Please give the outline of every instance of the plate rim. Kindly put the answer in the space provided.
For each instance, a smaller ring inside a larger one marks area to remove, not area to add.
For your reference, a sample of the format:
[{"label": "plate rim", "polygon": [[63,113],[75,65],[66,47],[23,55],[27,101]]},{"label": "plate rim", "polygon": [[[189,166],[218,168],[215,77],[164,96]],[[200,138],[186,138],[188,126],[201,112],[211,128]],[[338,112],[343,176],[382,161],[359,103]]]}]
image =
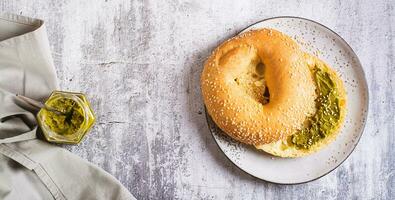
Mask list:
[{"label": "plate rim", "polygon": [[328,30],[337,36],[340,40],[344,42],[347,47],[350,48],[351,52],[355,55],[356,62],[361,66],[361,69],[363,81],[366,86],[366,119],[363,121],[362,128],[360,131],[359,136],[357,140],[350,153],[337,165],[332,169],[325,173],[319,176],[306,181],[291,183],[287,183],[271,181],[256,176],[250,173],[243,169],[230,159],[218,143],[218,142],[214,136],[214,134],[210,127],[209,122],[209,116],[205,105],[204,108],[207,126],[210,132],[213,139],[220,150],[231,163],[239,169],[248,175],[260,180],[264,181],[268,183],[282,185],[298,185],[315,181],[327,175],[335,170],[345,162],[351,155],[354,151],[363,135],[366,125],[368,118],[369,112],[370,96],[369,92],[370,92],[368,83],[366,78],[366,74],[362,64],[358,56],[355,52],[353,48],[348,44],[346,40],[337,33],[328,27],[316,21],[302,17],[296,16],[288,16],[279,16],[267,18],[257,21],[238,31],[235,35],[230,37],[234,37],[240,34],[249,28],[265,21],[276,19],[300,19],[312,22]]}]

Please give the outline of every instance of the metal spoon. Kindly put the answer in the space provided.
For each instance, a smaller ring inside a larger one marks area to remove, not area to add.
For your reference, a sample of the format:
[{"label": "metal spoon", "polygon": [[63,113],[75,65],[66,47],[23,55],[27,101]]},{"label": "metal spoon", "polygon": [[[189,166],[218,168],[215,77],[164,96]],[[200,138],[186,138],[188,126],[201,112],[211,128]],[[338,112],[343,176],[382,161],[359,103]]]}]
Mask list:
[{"label": "metal spoon", "polygon": [[42,108],[48,111],[53,112],[58,115],[66,115],[67,113],[62,112],[46,105],[39,101],[37,101],[33,99],[17,94],[16,93],[16,97],[21,100],[35,107],[40,109]]}]

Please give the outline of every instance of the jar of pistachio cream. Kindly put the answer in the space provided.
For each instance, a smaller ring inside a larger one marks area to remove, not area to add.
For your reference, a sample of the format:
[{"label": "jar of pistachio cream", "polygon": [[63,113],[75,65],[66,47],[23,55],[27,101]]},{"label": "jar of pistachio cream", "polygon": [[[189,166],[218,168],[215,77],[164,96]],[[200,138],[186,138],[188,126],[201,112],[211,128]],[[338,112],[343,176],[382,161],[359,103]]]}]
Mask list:
[{"label": "jar of pistachio cream", "polygon": [[[58,91],[54,91],[50,96],[45,103],[46,107],[52,108],[50,110],[43,108],[38,112],[37,117],[38,122],[43,134],[47,141],[56,143],[77,144],[81,141],[95,122],[95,117],[88,101],[84,94],[71,92]],[[55,112],[51,110],[57,110]]]}]

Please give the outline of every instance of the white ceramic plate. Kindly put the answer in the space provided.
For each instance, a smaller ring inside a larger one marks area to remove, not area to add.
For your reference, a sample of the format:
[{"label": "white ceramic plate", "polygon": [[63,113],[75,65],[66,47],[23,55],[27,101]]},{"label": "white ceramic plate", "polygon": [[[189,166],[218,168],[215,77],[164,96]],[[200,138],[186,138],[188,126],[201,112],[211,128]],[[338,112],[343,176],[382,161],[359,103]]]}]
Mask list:
[{"label": "white ceramic plate", "polygon": [[336,70],[344,82],[347,93],[347,114],[345,122],[340,133],[334,142],[318,152],[309,156],[300,158],[283,158],[272,156],[261,151],[256,150],[251,146],[245,145],[233,140],[224,134],[215,124],[209,116],[207,116],[209,128],[215,140],[220,148],[229,159],[233,163],[248,174],[263,180],[275,183],[284,184],[296,184],[311,181],[319,178],[329,173],[341,164],[351,154],[358,142],[362,134],[367,117],[368,105],[368,88],[363,69],[356,55],[348,44],[337,34],[328,28],[318,23],[311,20],[295,17],[277,17],[261,21],[246,28],[243,32],[253,29],[266,28],[274,28],[294,38],[301,46],[306,51],[316,55],[326,62]]}]

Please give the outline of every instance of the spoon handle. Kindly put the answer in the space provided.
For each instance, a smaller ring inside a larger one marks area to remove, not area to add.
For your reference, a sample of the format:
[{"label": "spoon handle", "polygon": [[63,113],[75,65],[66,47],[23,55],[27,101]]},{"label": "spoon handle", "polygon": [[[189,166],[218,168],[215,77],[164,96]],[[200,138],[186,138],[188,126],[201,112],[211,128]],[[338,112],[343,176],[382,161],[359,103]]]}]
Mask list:
[{"label": "spoon handle", "polygon": [[18,94],[16,94],[16,97],[21,100],[39,109],[43,109],[42,108],[55,113],[59,115],[63,115],[66,114],[53,108],[49,107],[41,102]]},{"label": "spoon handle", "polygon": [[21,100],[37,108],[42,109],[40,108],[45,108],[45,105],[43,103],[30,98],[17,94],[16,93],[16,97]]}]

